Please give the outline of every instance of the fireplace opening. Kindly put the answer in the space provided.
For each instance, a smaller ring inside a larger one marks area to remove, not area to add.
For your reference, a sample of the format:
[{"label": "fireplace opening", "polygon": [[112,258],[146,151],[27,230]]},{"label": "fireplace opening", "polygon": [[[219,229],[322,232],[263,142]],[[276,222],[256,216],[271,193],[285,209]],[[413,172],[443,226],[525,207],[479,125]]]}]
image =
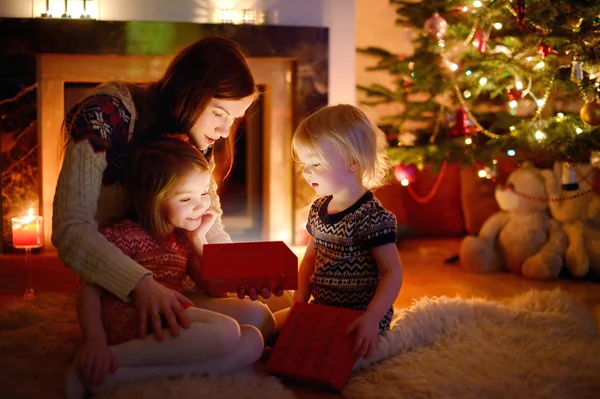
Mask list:
[{"label": "fireplace opening", "polygon": [[[264,95],[261,94],[249,109],[244,117],[238,124],[234,149],[235,157],[232,169],[228,177],[223,179],[225,172],[221,164],[217,166],[213,174],[219,186],[218,191],[223,211],[223,223],[226,230],[234,241],[259,241],[265,239],[263,224],[263,161]],[[65,113],[97,87],[98,83],[76,82],[64,82],[64,107]],[[259,92],[264,93],[266,86],[259,86]],[[216,145],[223,145],[225,140],[219,140]]]}]

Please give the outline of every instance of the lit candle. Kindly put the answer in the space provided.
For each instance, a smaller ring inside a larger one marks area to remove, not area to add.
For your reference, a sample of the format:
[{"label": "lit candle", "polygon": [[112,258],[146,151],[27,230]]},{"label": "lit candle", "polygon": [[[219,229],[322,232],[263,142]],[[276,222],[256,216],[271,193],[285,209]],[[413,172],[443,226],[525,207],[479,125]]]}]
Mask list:
[{"label": "lit candle", "polygon": [[13,217],[12,222],[13,246],[16,248],[38,248],[43,246],[43,216],[33,215],[33,209],[30,208],[27,216]]}]

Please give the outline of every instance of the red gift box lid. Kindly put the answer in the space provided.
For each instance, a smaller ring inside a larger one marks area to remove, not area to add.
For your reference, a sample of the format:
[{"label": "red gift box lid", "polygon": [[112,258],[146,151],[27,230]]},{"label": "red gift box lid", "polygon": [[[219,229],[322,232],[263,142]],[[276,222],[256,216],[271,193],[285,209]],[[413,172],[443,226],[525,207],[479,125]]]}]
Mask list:
[{"label": "red gift box lid", "polygon": [[353,343],[354,334],[350,335],[346,332],[349,324],[363,313],[356,310],[298,302],[293,305],[285,324],[268,359],[267,368],[270,373],[281,377],[285,380],[306,384],[319,388],[340,392],[347,381],[350,375],[356,359],[351,350]]},{"label": "red gift box lid", "polygon": [[268,241],[266,242],[249,242],[205,244],[203,248],[201,278],[206,282],[225,291],[236,292],[240,286],[247,287],[292,290],[297,289],[298,265],[298,258],[283,241]]}]

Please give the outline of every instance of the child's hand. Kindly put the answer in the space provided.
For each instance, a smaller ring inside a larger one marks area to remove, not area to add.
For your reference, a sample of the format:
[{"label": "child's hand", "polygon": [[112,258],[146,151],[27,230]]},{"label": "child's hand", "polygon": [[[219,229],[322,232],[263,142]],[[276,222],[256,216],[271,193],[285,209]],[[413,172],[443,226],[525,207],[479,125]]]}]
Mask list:
[{"label": "child's hand", "polygon": [[353,332],[356,332],[355,341],[352,350],[355,355],[359,358],[361,357],[368,358],[372,352],[377,347],[379,339],[379,326],[380,320],[368,312],[365,312],[353,321],[349,326],[347,332],[349,334]]},{"label": "child's hand", "polygon": [[106,380],[109,374],[115,372],[119,367],[117,359],[106,342],[106,340],[99,339],[97,340],[89,340],[85,342],[83,347],[76,357],[75,366],[79,373],[82,381],[85,386],[98,386],[103,384]]},{"label": "child's hand", "polygon": [[207,233],[213,225],[217,218],[217,214],[215,210],[211,208],[208,208],[201,218],[201,223],[198,228],[192,231],[184,231],[185,236],[186,236],[190,243],[206,243],[206,235]]},{"label": "child's hand", "polygon": [[199,227],[196,230],[197,234],[202,234],[203,237],[205,237],[207,232],[208,232],[215,222],[217,218],[217,214],[215,210],[211,208],[208,208],[202,217],[201,223]]}]

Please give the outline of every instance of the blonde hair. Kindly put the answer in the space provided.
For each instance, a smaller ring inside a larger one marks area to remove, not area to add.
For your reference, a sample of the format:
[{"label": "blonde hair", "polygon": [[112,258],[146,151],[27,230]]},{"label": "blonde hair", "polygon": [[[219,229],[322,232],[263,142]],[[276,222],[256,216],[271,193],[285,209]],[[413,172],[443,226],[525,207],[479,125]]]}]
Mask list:
[{"label": "blonde hair", "polygon": [[210,173],[209,165],[205,157],[191,143],[175,138],[162,138],[134,149],[131,159],[132,163],[125,182],[127,192],[132,202],[136,217],[141,226],[154,238],[159,241],[165,240],[169,232],[168,225],[161,212],[161,205],[168,192],[179,180],[182,176],[194,170],[202,172]]},{"label": "blonde hair", "polygon": [[388,181],[389,160],[387,154],[388,143],[386,135],[369,119],[365,113],[355,106],[347,104],[340,104],[322,108],[302,120],[295,132],[292,141],[293,159],[298,162],[298,150],[303,149],[315,155],[323,166],[327,167],[331,166],[322,149],[325,144],[329,144],[340,153],[345,162],[348,166],[357,165],[357,173],[361,178],[363,185],[369,190],[383,185]]}]

